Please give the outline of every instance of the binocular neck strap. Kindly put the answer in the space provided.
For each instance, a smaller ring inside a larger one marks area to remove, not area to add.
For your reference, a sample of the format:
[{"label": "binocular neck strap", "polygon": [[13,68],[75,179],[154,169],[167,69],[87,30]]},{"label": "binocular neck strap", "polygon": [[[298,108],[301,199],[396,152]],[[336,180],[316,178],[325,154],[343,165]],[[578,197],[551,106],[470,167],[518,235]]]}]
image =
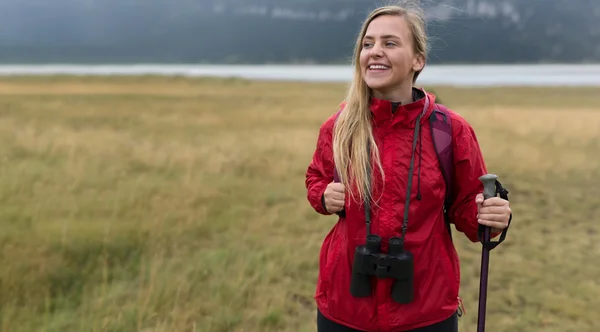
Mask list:
[{"label": "binocular neck strap", "polygon": [[[366,193],[369,195],[364,200],[364,207],[366,227],[366,236],[371,235],[371,212],[370,208],[371,192],[371,183],[370,185],[371,177],[371,169],[369,163],[367,163],[366,175],[367,175],[366,179],[367,183],[367,189]],[[367,143],[367,155],[370,156],[371,154],[371,145]]]},{"label": "binocular neck strap", "polygon": [[[413,141],[410,164],[408,172],[408,178],[403,221],[401,239],[401,243],[404,244],[405,235],[407,230],[409,213],[409,209],[411,198],[412,181],[414,169],[415,153],[421,125],[420,121],[423,113],[426,111],[429,103],[427,98],[425,105],[424,111],[419,114],[416,120],[414,133],[413,136]],[[371,235],[371,221],[370,196],[364,200],[364,205],[366,228],[366,234],[367,236]],[[371,170],[369,164],[366,171],[369,190],[366,192],[370,193]],[[367,145],[367,152],[370,157],[370,145]]]},{"label": "binocular neck strap", "polygon": [[407,188],[406,193],[406,198],[405,202],[403,223],[402,227],[401,242],[403,244],[407,230],[409,213],[409,208],[411,199],[412,179],[413,181],[414,164],[416,147],[419,135],[420,128],[421,126],[420,121],[422,113],[417,117],[413,139],[413,143],[411,155],[411,159],[408,172]]}]

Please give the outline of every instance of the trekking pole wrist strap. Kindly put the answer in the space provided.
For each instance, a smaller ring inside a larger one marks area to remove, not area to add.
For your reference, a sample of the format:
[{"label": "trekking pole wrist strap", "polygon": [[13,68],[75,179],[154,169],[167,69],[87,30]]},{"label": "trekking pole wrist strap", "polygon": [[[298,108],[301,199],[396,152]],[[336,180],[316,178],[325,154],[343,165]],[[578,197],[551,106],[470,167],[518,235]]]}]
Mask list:
[{"label": "trekking pole wrist strap", "polygon": [[[512,220],[512,212],[509,217],[508,225],[501,233],[498,241],[494,241],[490,240],[489,242],[484,241],[484,231],[487,226],[479,225],[478,230],[478,240],[482,243],[483,247],[491,251],[504,241],[506,237],[509,228]],[[497,179],[496,182],[496,194],[502,198],[508,201],[508,189],[507,191]]]}]

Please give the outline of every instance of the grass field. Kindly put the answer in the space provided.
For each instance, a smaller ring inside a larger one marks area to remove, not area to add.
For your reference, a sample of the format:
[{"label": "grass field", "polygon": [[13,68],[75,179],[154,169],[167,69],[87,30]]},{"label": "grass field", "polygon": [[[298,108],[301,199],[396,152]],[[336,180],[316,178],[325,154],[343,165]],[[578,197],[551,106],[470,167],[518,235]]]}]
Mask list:
[{"label": "grass field", "polygon": [[[1,78],[0,82],[0,329],[7,332],[54,331],[198,331],[209,332],[250,331],[314,332],[315,308],[313,299],[320,243],[336,219],[315,214],[305,199],[304,174],[311,157],[320,125],[336,108],[344,94],[344,85],[146,77],[134,78],[59,78]],[[487,325],[492,332],[578,332],[599,330],[596,315],[600,306],[600,247],[598,243],[600,179],[600,89],[538,88],[467,89],[434,87],[443,102],[467,118],[477,132],[490,172],[497,173],[509,190],[514,219],[506,242],[491,253]],[[461,291],[467,311],[460,321],[461,331],[475,331],[480,263],[480,245],[469,243],[455,232],[463,274]]]}]

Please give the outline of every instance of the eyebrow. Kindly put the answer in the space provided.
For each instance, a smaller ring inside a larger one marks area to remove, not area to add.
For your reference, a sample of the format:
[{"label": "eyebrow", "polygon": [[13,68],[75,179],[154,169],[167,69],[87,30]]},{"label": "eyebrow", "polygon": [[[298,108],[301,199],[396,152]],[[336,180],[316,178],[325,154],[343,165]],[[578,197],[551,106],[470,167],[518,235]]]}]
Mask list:
[{"label": "eyebrow", "polygon": [[[381,35],[382,40],[383,39],[401,39],[401,38],[395,35],[391,34]],[[366,39],[374,39],[374,37],[369,35],[367,35],[363,38]]]}]

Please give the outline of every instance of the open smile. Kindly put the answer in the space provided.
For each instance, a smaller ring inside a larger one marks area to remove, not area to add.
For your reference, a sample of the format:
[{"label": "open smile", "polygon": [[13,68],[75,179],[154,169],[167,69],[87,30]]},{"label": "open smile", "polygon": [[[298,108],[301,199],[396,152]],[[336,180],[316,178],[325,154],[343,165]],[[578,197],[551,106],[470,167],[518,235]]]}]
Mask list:
[{"label": "open smile", "polygon": [[391,67],[381,64],[371,64],[373,65],[369,65],[368,70],[369,72],[378,73],[384,72],[392,68],[389,68]]}]

